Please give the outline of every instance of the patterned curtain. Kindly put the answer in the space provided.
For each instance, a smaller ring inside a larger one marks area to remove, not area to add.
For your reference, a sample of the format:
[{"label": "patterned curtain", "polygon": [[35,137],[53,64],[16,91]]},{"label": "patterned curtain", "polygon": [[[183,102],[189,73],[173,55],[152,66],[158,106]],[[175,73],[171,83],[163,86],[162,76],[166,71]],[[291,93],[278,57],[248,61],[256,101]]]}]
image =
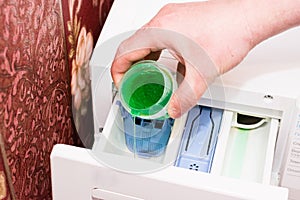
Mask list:
[{"label": "patterned curtain", "polygon": [[12,0],[0,0],[0,154],[0,199],[51,199],[50,154],[54,144],[61,143],[90,147],[93,141],[93,129],[89,130],[82,136],[78,137],[77,133],[82,122],[88,121],[92,124],[91,115],[91,103],[88,73],[88,61],[112,3],[112,0],[46,0],[26,0],[22,1]]}]

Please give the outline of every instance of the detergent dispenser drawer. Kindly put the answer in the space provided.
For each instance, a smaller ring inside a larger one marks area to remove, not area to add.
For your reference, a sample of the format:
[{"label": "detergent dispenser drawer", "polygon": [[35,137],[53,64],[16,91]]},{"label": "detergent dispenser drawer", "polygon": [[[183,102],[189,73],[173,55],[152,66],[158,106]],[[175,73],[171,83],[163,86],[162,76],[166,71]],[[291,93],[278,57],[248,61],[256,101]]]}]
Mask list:
[{"label": "detergent dispenser drawer", "polygon": [[[288,195],[288,189],[270,185],[274,152],[279,123],[279,119],[250,115],[206,106],[198,105],[193,108],[184,116],[174,121],[167,122],[151,121],[141,119],[135,120],[127,116],[115,100],[111,109],[102,134],[96,137],[92,152],[94,158],[105,165],[97,174],[100,183],[98,189],[102,190],[97,192],[103,200],[105,195],[112,198],[163,199],[194,199],[198,196],[207,199],[231,200],[236,199],[271,199],[286,200]],[[163,149],[157,148],[157,145],[148,145],[156,140],[160,133],[152,134],[147,132],[147,127],[155,127],[150,130],[167,130],[168,140],[161,140],[160,143]],[[126,128],[127,124],[137,126],[139,131],[135,136],[146,134],[139,140],[132,140],[131,129]],[[112,185],[100,180],[114,180]]]}]

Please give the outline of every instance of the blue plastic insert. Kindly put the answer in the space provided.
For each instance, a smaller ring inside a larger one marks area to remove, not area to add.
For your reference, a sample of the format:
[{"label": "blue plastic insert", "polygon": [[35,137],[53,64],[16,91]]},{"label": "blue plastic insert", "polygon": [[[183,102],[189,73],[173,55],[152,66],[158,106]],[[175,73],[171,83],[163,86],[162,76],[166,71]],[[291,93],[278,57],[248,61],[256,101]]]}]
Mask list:
[{"label": "blue plastic insert", "polygon": [[124,129],[126,145],[129,150],[137,155],[141,157],[148,158],[154,156],[158,156],[162,154],[165,150],[168,143],[174,121],[174,120],[170,118],[163,120],[152,120],[144,119],[137,117],[133,118],[131,114],[126,111],[119,101],[117,103],[120,109],[124,124]]},{"label": "blue plastic insert", "polygon": [[222,118],[223,110],[219,109],[206,107],[197,105],[189,111],[187,120],[180,147],[178,156],[176,161],[175,166],[198,171],[206,172],[210,172],[211,167],[214,153],[216,145],[220,126]]}]

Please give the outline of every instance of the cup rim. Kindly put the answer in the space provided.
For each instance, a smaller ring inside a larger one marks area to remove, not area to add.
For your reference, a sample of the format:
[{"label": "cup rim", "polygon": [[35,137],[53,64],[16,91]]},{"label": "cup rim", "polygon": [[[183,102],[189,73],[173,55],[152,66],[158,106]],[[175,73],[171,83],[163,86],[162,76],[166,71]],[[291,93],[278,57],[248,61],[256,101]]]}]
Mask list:
[{"label": "cup rim", "polygon": [[[173,94],[174,89],[174,78],[173,78],[171,73],[166,67],[159,63],[155,61],[151,60],[143,60],[138,62],[134,63],[128,71],[134,67],[143,63],[148,64],[150,63],[154,65],[151,66],[154,67],[162,74],[164,83],[164,89],[162,94],[158,100],[153,104],[150,106],[146,108],[141,109],[135,108],[131,108],[128,103],[123,97],[122,92],[120,92],[120,99],[123,106],[127,111],[128,112],[132,115],[132,110],[134,110],[134,113],[145,113],[155,106],[160,105],[160,103],[164,101],[166,99],[162,98],[167,96],[165,95],[168,95],[169,88],[171,88]],[[144,114],[140,115],[138,114],[134,116],[142,118],[147,119],[155,119],[160,118],[166,116],[168,116],[166,110],[172,95],[172,94],[171,94],[165,105],[159,110],[158,111],[148,115],[144,115]],[[120,90],[121,90],[123,83],[122,85],[123,78],[120,85]],[[124,78],[125,74],[123,77]]]}]

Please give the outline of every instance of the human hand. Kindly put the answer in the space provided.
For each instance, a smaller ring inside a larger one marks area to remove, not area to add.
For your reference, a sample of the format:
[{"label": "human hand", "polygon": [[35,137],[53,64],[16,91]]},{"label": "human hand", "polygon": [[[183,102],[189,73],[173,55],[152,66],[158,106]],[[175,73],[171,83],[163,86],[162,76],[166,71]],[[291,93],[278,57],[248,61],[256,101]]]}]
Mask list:
[{"label": "human hand", "polygon": [[183,81],[173,95],[169,104],[168,111],[170,117],[175,118],[179,117],[197,103],[198,101],[215,77],[226,72],[241,62],[250,50],[263,39],[269,35],[267,33],[263,38],[255,31],[254,26],[258,23],[252,23],[261,20],[259,17],[255,18],[256,13],[255,4],[251,3],[252,8],[248,7],[250,1],[229,0],[219,1],[196,2],[177,4],[169,4],[165,6],[146,24],[120,45],[112,65],[111,71],[114,82],[118,86],[121,79],[124,74],[134,62],[143,59],[154,52],[158,52],[164,49],[168,49],[178,61],[185,66],[185,76]]}]

